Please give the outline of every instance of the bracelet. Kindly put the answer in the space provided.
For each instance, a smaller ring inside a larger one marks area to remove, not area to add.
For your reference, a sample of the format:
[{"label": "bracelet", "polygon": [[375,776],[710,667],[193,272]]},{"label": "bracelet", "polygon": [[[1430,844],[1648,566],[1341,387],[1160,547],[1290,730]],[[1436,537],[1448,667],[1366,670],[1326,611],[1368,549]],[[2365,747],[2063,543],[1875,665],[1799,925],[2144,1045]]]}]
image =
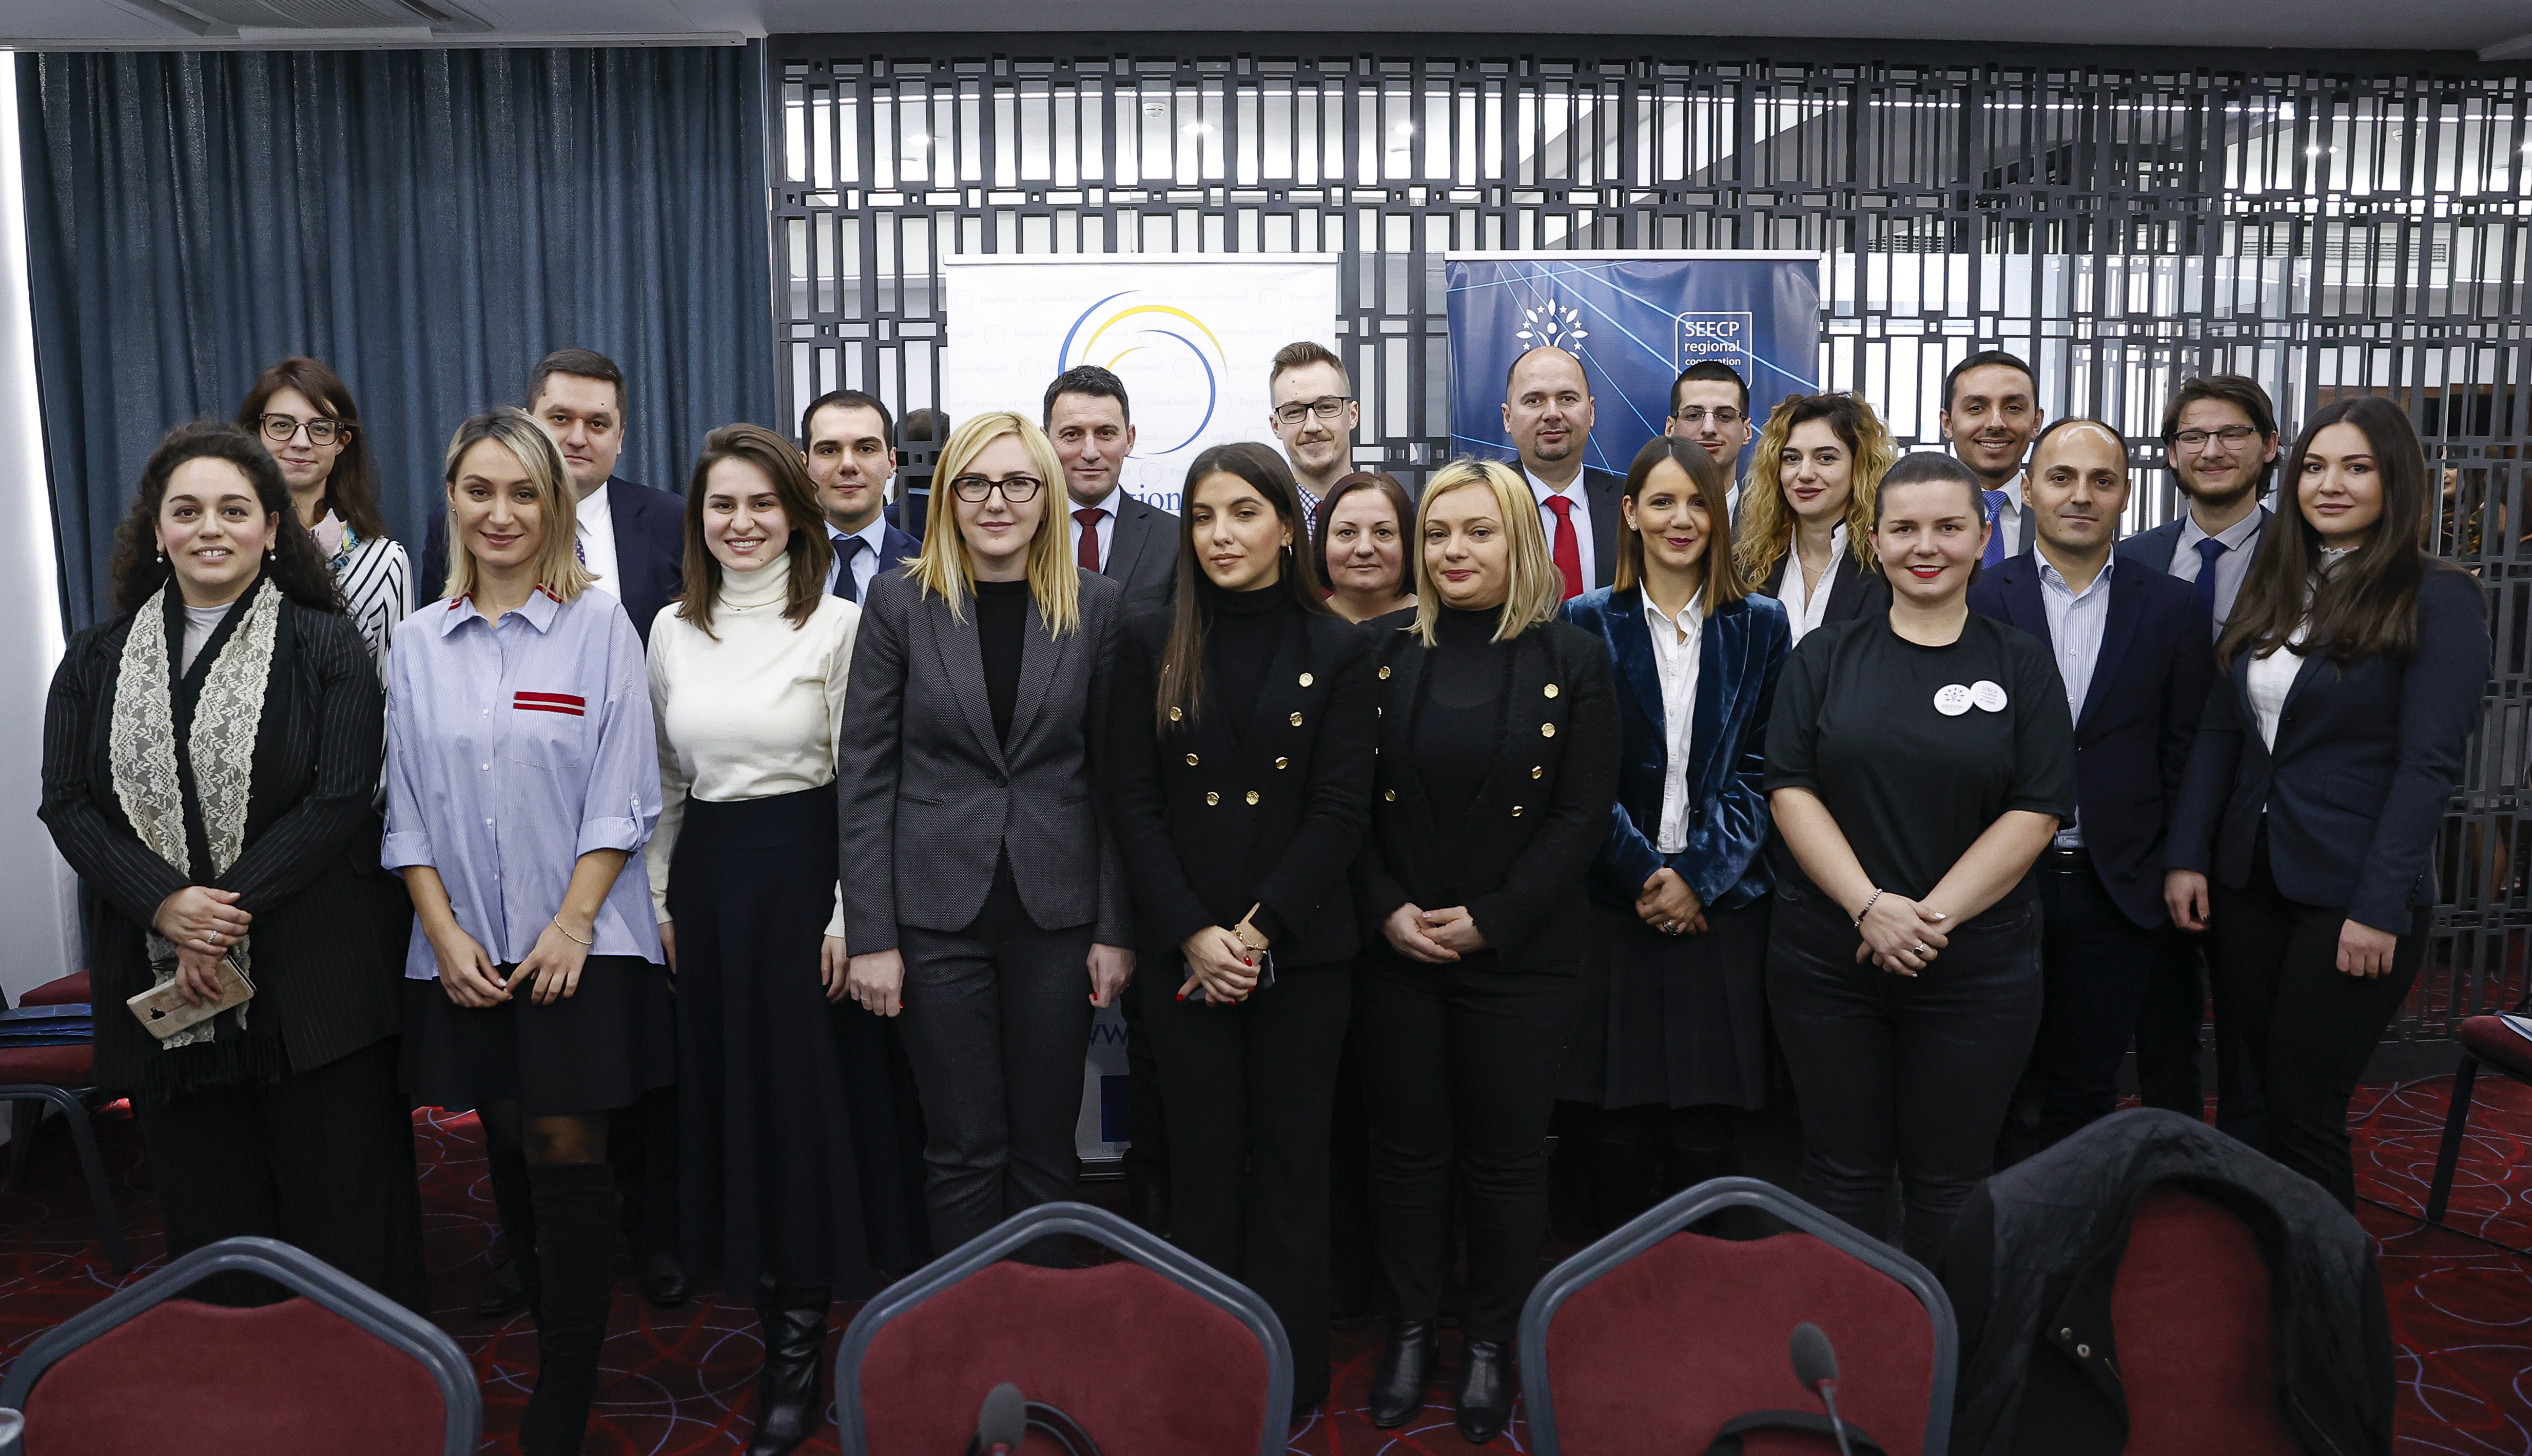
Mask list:
[{"label": "bracelet", "polygon": [[1868,900],[1866,906],[1853,919],[1853,925],[1860,927],[1861,922],[1885,891],[1876,887],[1873,893]]},{"label": "bracelet", "polygon": [[551,922],[552,926],[562,933],[569,939],[585,947],[594,946],[594,938],[585,938],[575,935],[565,927],[560,924],[558,917]]},{"label": "bracelet", "polygon": [[1247,948],[1253,951],[1265,951],[1268,947],[1264,944],[1249,940],[1245,934],[1241,933],[1241,926],[1235,925],[1232,929],[1235,938]]}]

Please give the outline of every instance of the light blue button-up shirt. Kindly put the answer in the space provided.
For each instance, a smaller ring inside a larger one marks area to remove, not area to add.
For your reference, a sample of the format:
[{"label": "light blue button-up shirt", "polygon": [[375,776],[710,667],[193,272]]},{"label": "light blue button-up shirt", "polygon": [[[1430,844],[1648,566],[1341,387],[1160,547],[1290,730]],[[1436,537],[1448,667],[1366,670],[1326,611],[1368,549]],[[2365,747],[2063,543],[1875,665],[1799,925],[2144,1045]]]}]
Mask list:
[{"label": "light blue button-up shirt", "polygon": [[[2043,551],[2035,551],[2051,647],[2066,695],[2070,716],[2079,721],[2105,635],[2114,560],[2109,560],[2080,593],[2075,590]],[[2068,847],[2081,846],[2080,814],[2056,834],[2053,843]]]},{"label": "light blue button-up shirt", "polygon": [[[630,852],[594,924],[592,953],[662,960],[642,850],[662,811],[657,750],[641,643],[615,597],[593,588],[566,604],[541,589],[494,625],[466,596],[423,607],[398,628],[388,664],[387,818],[380,863],[392,869],[428,865],[439,871],[459,925],[503,967],[523,961],[557,913],[579,855],[605,848]],[[419,980],[437,978],[437,960],[417,920],[410,938],[406,976]]]}]

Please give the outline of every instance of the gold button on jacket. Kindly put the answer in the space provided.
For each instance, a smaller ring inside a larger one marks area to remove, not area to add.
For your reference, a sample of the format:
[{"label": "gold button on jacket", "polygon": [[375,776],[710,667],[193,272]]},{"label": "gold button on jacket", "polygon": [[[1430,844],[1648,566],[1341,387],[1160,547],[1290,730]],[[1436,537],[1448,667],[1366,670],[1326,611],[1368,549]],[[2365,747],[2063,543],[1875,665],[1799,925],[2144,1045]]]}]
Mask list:
[{"label": "gold button on jacket", "polygon": [[1205,801],[1208,806],[1218,806],[1221,797],[1219,791],[1208,791],[1205,796]]},{"label": "gold button on jacket", "polygon": [[1246,792],[1244,797],[1246,805],[1255,806],[1261,801],[1259,791],[1251,790]]}]

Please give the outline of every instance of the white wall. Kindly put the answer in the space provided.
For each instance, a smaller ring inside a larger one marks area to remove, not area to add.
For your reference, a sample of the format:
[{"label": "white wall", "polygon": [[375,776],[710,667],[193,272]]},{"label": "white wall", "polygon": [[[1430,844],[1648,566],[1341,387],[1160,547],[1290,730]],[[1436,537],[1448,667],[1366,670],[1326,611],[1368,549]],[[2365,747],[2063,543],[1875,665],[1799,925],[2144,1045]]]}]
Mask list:
[{"label": "white wall", "polygon": [[64,644],[55,540],[40,421],[29,305],[14,51],[0,49],[0,985],[13,1005],[24,990],[77,970],[79,950],[74,878],[37,818],[43,703]]}]

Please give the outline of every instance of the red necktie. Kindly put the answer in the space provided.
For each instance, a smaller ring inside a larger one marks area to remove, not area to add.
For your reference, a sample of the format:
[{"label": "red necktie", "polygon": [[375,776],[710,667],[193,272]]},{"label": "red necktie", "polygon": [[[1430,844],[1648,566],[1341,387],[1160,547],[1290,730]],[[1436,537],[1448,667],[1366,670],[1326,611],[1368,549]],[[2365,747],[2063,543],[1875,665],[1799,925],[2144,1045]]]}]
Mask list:
[{"label": "red necktie", "polygon": [[1550,494],[1544,503],[1557,517],[1552,552],[1553,560],[1563,580],[1565,600],[1578,596],[1585,590],[1581,568],[1578,537],[1571,518],[1573,500],[1562,494]]},{"label": "red necktie", "polygon": [[1077,565],[1081,569],[1096,573],[1102,570],[1096,529],[1097,524],[1107,513],[1102,508],[1081,508],[1070,513],[1080,532],[1077,546]]}]

